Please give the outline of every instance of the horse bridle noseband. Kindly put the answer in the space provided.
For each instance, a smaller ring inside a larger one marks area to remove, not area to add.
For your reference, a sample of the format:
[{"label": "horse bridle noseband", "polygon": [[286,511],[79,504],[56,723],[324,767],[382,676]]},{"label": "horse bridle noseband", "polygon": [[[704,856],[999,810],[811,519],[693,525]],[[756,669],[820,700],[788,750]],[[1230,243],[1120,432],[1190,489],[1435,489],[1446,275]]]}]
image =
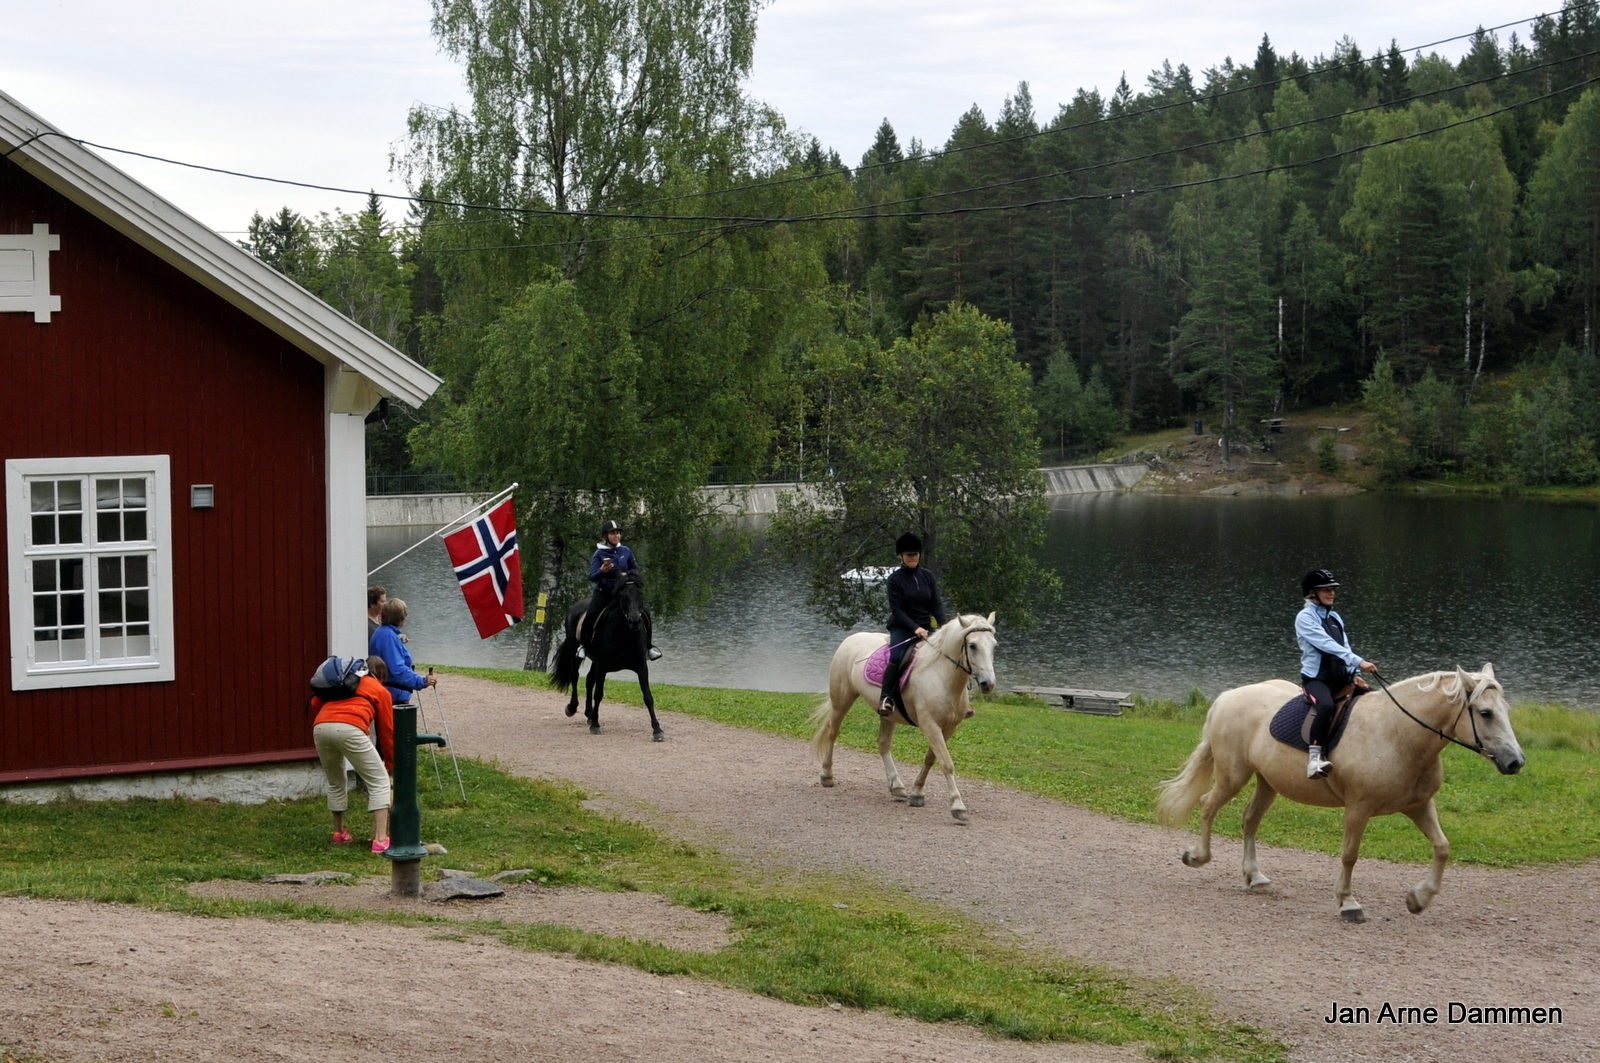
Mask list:
[{"label": "horse bridle noseband", "polygon": [[[968,664],[957,661],[940,648],[940,655],[971,677],[975,678],[975,674]],[[984,620],[982,627],[974,626],[968,633],[986,631],[993,634],[996,630]],[[970,660],[970,649],[964,633],[963,640],[963,656],[964,660]]]},{"label": "horse bridle noseband", "polygon": [[1404,714],[1432,733],[1488,759],[1493,759],[1483,746],[1477,728],[1475,715],[1470,711],[1475,693],[1467,693],[1463,682],[1463,705],[1452,724],[1451,731],[1458,727],[1462,712],[1466,713],[1471,724],[1474,737],[1474,744],[1470,745],[1422,720],[1406,708],[1393,693],[1380,673],[1372,673],[1378,680],[1384,691]]}]

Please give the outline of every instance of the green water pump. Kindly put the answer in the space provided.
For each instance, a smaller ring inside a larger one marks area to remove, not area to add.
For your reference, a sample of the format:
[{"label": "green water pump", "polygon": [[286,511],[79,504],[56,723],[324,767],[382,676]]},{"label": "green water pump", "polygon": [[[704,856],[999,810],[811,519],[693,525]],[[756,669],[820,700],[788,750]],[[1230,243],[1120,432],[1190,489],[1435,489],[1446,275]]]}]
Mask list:
[{"label": "green water pump", "polygon": [[420,894],[420,862],[428,854],[421,842],[420,809],[417,798],[417,746],[430,743],[443,747],[446,743],[442,735],[417,732],[418,709],[413,705],[395,705],[394,710],[394,773],[393,800],[390,815],[390,847],[383,855],[391,861],[392,893],[397,896],[414,897]]}]

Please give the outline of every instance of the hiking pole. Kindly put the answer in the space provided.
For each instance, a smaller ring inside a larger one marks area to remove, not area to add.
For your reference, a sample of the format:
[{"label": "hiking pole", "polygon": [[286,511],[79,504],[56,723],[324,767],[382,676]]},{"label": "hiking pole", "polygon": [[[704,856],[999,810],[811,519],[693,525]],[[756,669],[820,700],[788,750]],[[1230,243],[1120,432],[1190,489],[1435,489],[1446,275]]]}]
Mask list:
[{"label": "hiking pole", "polygon": [[[439,792],[443,793],[442,775],[439,768],[437,756],[437,751],[432,744],[429,744],[429,750],[432,757],[433,766],[436,774],[436,780]],[[429,729],[422,697],[420,693],[416,699],[420,721],[425,731]],[[430,667],[428,675],[432,676],[432,668]]]},{"label": "hiking pole", "polygon": [[[450,738],[450,734],[443,704],[436,684],[433,689],[437,709],[441,719],[441,732],[445,738],[447,747],[450,753],[464,803],[468,801],[453,744]],[[432,675],[431,667],[428,674]]]}]

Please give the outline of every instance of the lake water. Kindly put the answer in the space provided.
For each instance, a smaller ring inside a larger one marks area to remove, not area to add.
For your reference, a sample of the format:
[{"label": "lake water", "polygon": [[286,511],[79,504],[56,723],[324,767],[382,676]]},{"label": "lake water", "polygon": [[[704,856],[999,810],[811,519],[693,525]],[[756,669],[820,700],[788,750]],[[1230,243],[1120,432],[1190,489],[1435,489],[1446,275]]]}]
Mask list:
[{"label": "lake water", "polygon": [[[1547,700],[1600,709],[1600,511],[1593,506],[1492,499],[1363,495],[1346,498],[1213,498],[1133,493],[1072,496],[1055,500],[1041,560],[1063,576],[1061,599],[1039,604],[1037,627],[1023,633],[1002,625],[997,661],[1002,684],[1060,685],[1180,696],[1196,685],[1208,694],[1271,677],[1293,678],[1299,668],[1291,631],[1300,574],[1310,567],[1330,567],[1343,582],[1339,604],[1356,648],[1395,678],[1459,664],[1472,669],[1492,660],[1512,700]],[[805,607],[803,574],[768,558],[761,583],[725,589],[699,614],[659,623],[658,642],[667,656],[651,672],[661,682],[796,691],[825,691],[828,662],[844,631],[820,620]],[[412,606],[407,631],[417,659],[451,664],[521,667],[526,639],[516,632],[478,641],[441,544],[434,540],[375,577]],[[427,533],[416,529],[371,529],[368,562],[376,565]]]}]

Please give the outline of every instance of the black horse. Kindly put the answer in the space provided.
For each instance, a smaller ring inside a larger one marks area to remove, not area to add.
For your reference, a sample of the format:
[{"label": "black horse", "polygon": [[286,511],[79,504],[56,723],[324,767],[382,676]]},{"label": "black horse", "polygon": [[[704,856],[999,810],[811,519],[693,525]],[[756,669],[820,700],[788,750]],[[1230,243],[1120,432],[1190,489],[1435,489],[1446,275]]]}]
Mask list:
[{"label": "black horse", "polygon": [[[587,657],[592,663],[586,679],[585,712],[591,734],[600,734],[599,707],[603,698],[605,678],[609,672],[631,670],[637,674],[645,706],[649,712],[654,741],[664,741],[664,734],[654,711],[654,702],[649,683],[647,655],[650,643],[650,624],[643,605],[643,580],[636,572],[629,572],[618,578],[611,605],[600,617],[589,617],[585,623],[594,627],[587,641]],[[566,713],[569,717],[576,714],[578,703],[577,685],[581,666],[577,625],[588,609],[591,599],[584,599],[573,606],[566,617],[564,641],[557,652],[551,683],[558,690],[572,692]]]}]

